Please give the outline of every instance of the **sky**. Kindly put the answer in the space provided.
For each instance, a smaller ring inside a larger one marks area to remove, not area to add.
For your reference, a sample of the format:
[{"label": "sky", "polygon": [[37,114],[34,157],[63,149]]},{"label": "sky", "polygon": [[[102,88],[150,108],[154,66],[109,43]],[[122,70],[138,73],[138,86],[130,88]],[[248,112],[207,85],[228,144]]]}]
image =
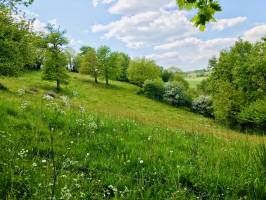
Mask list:
[{"label": "sky", "polygon": [[77,51],[80,47],[85,45],[97,48],[102,45],[107,45],[114,51],[121,51],[129,54],[132,58],[139,57],[144,57],[155,60],[158,64],[166,68],[174,66],[186,71],[206,68],[210,58],[214,56],[218,56],[220,51],[228,48],[234,44],[234,42],[240,38],[254,42],[258,40],[266,34],[266,14],[265,10],[266,4],[266,0],[220,0],[223,11],[215,15],[217,22],[209,24],[204,32],[199,31],[190,21],[196,11],[189,11],[179,10],[176,4],[175,0],[35,0],[33,5],[29,7],[25,10],[28,15],[35,18],[34,27],[35,31],[45,31],[45,26],[48,22],[59,25],[67,31],[67,36],[69,39],[69,45]]}]

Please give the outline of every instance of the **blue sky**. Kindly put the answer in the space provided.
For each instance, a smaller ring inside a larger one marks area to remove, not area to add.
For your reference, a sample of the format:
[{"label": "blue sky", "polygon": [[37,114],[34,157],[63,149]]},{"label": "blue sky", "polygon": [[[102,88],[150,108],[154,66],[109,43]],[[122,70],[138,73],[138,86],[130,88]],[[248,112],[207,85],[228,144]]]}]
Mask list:
[{"label": "blue sky", "polygon": [[266,34],[266,14],[265,10],[266,4],[266,0],[222,0],[220,1],[224,11],[216,15],[217,19],[216,23],[208,24],[206,32],[200,32],[190,23],[189,19],[193,16],[193,12],[179,11],[174,0],[66,0],[35,0],[34,4],[26,9],[36,17],[35,30],[42,30],[46,23],[51,22],[55,23],[67,30],[67,35],[70,40],[70,46],[77,50],[83,45],[87,45],[95,47],[102,45],[108,45],[115,51],[122,51],[127,53],[132,57],[146,56],[148,58],[156,60],[157,63],[165,67],[176,66],[186,71],[196,69],[206,68],[208,59],[213,56],[217,56],[220,50],[230,47],[239,37],[253,42],[257,40],[262,36]]}]

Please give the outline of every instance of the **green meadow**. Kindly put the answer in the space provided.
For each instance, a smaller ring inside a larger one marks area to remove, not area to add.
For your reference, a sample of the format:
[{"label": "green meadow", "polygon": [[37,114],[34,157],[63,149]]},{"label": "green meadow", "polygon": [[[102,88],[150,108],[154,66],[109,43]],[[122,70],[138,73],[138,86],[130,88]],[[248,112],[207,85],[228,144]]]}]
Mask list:
[{"label": "green meadow", "polygon": [[25,74],[17,78],[1,78],[0,82],[5,86],[0,89],[0,140],[1,147],[0,154],[0,193],[3,199],[56,199],[265,199],[266,195],[265,184],[265,148],[262,144],[266,137],[234,131],[218,125],[213,120],[194,114],[183,108],[176,108],[163,103],[152,100],[138,94],[138,87],[126,83],[111,81],[110,86],[106,86],[102,83],[96,85],[89,76],[71,73],[70,84],[63,87],[60,92],[52,92],[55,84],[41,80],[39,72]]}]

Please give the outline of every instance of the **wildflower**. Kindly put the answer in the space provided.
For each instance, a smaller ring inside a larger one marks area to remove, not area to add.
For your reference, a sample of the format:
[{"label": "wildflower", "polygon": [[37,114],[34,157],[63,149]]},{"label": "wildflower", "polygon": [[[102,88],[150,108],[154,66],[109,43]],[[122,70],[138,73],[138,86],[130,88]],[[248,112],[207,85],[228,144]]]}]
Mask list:
[{"label": "wildflower", "polygon": [[107,187],[113,191],[113,192],[117,192],[118,191],[117,188],[112,185],[110,185]]},{"label": "wildflower", "polygon": [[51,101],[55,98],[47,94],[43,96],[43,100],[44,99],[48,101]]},{"label": "wildflower", "polygon": [[37,163],[34,162],[32,165],[33,167],[37,167]]},{"label": "wildflower", "polygon": [[29,102],[28,101],[24,101],[26,102],[21,103],[21,107],[20,105],[21,109],[25,110],[23,109],[25,109],[29,106]]},{"label": "wildflower", "polygon": [[78,91],[74,90],[73,92],[72,90],[72,95],[75,97],[79,95]]},{"label": "wildflower", "polygon": [[61,189],[61,198],[59,199],[68,199],[66,200],[71,199],[72,199],[72,194],[71,194],[69,189],[68,189],[66,185],[65,187]]},{"label": "wildflower", "polygon": [[45,159],[41,161],[43,164],[46,164],[47,162]]},{"label": "wildflower", "polygon": [[85,108],[81,106],[78,108],[80,108],[80,112],[83,113],[85,113]]},{"label": "wildflower", "polygon": [[60,97],[62,100],[65,106],[68,106],[69,104],[69,98],[66,96],[60,96]]},{"label": "wildflower", "polygon": [[18,154],[21,158],[26,157],[28,152],[28,150],[26,150],[22,149]]},{"label": "wildflower", "polygon": [[145,162],[142,160],[140,160],[139,163],[142,164]]},{"label": "wildflower", "polygon": [[148,139],[149,142],[151,140],[151,136],[149,136]]},{"label": "wildflower", "polygon": [[25,95],[25,90],[23,89],[18,89],[17,92],[19,96],[21,96]]}]

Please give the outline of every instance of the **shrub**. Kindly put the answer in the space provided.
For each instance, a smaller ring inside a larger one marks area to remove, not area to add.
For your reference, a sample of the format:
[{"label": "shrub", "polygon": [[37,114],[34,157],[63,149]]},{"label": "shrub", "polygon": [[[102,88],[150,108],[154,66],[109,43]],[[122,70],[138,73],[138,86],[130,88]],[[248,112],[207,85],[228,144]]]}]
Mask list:
[{"label": "shrub", "polygon": [[144,83],[143,89],[145,96],[146,96],[153,99],[160,100],[163,98],[164,89],[164,85],[162,80],[161,79],[157,79],[155,80],[146,80]]},{"label": "shrub", "polygon": [[193,112],[200,114],[206,117],[213,117],[214,115],[213,106],[211,97],[207,96],[203,96],[203,95],[195,99],[192,103],[192,108]]},{"label": "shrub", "polygon": [[241,111],[238,116],[239,122],[242,128],[249,129],[266,130],[266,98],[264,99],[255,101],[248,106],[241,110]]},{"label": "shrub", "polygon": [[167,69],[166,69],[162,71],[162,76],[161,74],[162,80],[165,82],[169,82],[172,78],[173,80],[174,74],[175,73],[171,71]]},{"label": "shrub", "polygon": [[178,72],[174,75],[175,76],[170,79],[175,82],[179,82],[181,84],[187,89],[189,88],[189,84],[188,81],[186,81],[181,73]]},{"label": "shrub", "polygon": [[164,91],[163,100],[170,104],[174,106],[190,106],[191,104],[191,98],[188,94],[186,88],[181,83],[177,82],[169,82],[165,84]]}]

